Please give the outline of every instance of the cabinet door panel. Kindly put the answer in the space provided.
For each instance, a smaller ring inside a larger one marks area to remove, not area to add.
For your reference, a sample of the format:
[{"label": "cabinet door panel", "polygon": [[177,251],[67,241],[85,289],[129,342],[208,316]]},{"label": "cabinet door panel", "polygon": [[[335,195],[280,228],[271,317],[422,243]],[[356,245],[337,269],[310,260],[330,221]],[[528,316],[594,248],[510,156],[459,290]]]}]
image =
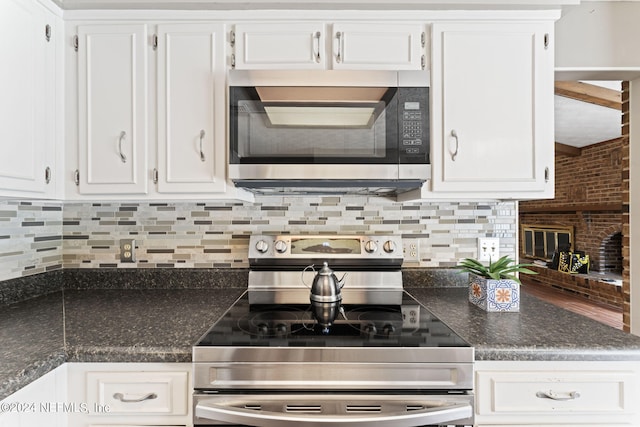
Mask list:
[{"label": "cabinet door panel", "polygon": [[288,23],[236,24],[235,29],[236,45],[235,62],[235,68],[240,70],[257,69],[323,69],[325,65],[324,50],[324,25],[320,23]]},{"label": "cabinet door panel", "polygon": [[351,23],[333,25],[333,51],[332,60],[334,69],[405,70],[418,70],[422,69],[423,46],[422,42],[423,34],[423,26],[419,24],[401,24],[367,23],[363,24]]},{"label": "cabinet door panel", "polygon": [[224,85],[223,67],[222,42],[217,39],[223,36],[222,29],[214,25],[176,25],[159,25],[158,78],[158,132],[159,144],[158,157],[159,175],[158,190],[162,192],[220,192],[225,190],[225,182]]},{"label": "cabinet door panel", "polygon": [[552,53],[544,40],[546,26],[538,24],[434,24],[434,47],[433,88],[434,102],[438,103],[434,109],[433,186],[434,191],[456,191],[543,192],[549,187],[550,171],[553,165],[553,82]]},{"label": "cabinet door panel", "polygon": [[142,25],[94,25],[78,27],[79,47],[78,57],[79,65],[78,75],[79,83],[79,130],[80,192],[89,194],[130,193],[146,193],[147,187],[147,92],[146,27]]},{"label": "cabinet door panel", "polygon": [[7,0],[0,3],[0,54],[3,64],[0,68],[0,116],[2,120],[0,127],[0,188],[9,190],[45,192],[45,175],[44,154],[47,140],[50,136],[45,134],[45,109],[44,96],[46,92],[45,82],[46,75],[45,62],[46,54],[42,13],[33,1]]}]

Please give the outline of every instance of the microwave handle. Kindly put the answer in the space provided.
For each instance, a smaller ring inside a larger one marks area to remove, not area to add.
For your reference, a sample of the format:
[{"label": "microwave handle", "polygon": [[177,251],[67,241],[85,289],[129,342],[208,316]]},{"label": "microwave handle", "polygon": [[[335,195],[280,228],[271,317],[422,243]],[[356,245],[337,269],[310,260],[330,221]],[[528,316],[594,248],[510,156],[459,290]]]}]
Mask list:
[{"label": "microwave handle", "polygon": [[[206,400],[199,402],[195,409],[195,416],[207,420],[221,421],[236,424],[246,424],[261,427],[298,427],[324,425],[329,423],[333,427],[380,427],[393,425],[395,427],[408,427],[412,426],[445,424],[468,418],[474,414],[471,404],[458,402],[438,402],[434,405],[435,398],[429,401],[431,407],[425,409],[399,412],[379,413],[374,416],[369,414],[359,415],[329,415],[302,413],[277,412],[240,408],[233,405],[240,403],[235,400],[229,400],[224,403],[218,401]],[[247,407],[259,407],[262,403],[258,396],[253,403],[242,400],[241,405]],[[417,403],[412,400],[411,405]]]}]

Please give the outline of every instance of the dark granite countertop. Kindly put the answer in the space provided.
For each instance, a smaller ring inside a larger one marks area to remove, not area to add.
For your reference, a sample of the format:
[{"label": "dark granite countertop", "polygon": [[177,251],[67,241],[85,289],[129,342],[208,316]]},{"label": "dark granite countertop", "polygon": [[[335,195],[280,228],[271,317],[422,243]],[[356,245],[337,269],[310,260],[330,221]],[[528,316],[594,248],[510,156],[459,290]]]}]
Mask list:
[{"label": "dark granite countertop", "polygon": [[468,288],[406,288],[406,290],[444,322],[474,346],[476,360],[516,360],[579,361],[583,360],[598,361],[620,361],[629,360],[640,361],[640,338],[591,319],[558,307],[522,292],[520,312],[514,313],[506,312],[488,313],[468,302]]},{"label": "dark granite countertop", "polygon": [[[0,400],[65,362],[190,362],[193,345],[245,290],[239,287],[217,287],[194,289],[88,289],[82,287],[60,291],[0,307]],[[587,318],[556,307],[523,293],[520,313],[487,313],[467,302],[467,287],[405,287],[412,295],[475,347],[476,360],[640,360],[640,337],[630,335]]]}]

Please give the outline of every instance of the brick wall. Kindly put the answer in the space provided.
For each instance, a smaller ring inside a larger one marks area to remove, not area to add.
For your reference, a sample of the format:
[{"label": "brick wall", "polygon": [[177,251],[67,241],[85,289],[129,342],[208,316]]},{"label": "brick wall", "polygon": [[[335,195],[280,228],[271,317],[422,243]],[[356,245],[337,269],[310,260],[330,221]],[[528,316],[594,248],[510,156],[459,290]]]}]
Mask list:
[{"label": "brick wall", "polygon": [[629,82],[624,81],[622,85],[622,136],[623,140],[622,151],[622,188],[621,193],[623,206],[622,223],[622,245],[623,267],[623,318],[624,330],[629,332],[631,323],[630,312],[630,301],[631,297],[630,282],[630,221],[629,214],[630,208],[629,179],[630,175],[629,134],[630,124],[629,105],[629,91],[630,87]]},{"label": "brick wall", "polygon": [[[540,209],[542,213],[519,213],[519,224],[564,225],[571,225],[575,227],[574,248],[588,252],[592,260],[593,269],[607,271],[606,265],[601,266],[600,260],[603,255],[601,248],[602,242],[619,233],[615,238],[622,241],[622,287],[604,284],[606,290],[600,289],[601,285],[593,285],[578,276],[548,270],[542,275],[524,278],[523,284],[528,280],[534,280],[539,284],[560,287],[588,298],[602,301],[603,292],[610,299],[610,303],[622,305],[624,330],[630,332],[630,283],[629,198],[629,82],[622,82],[622,99],[621,138],[604,142],[583,148],[580,156],[574,157],[562,154],[556,154],[556,198],[552,200],[529,201],[520,203],[522,210]],[[584,205],[616,205],[621,204],[621,211],[589,211]]]},{"label": "brick wall", "polygon": [[600,281],[596,278],[581,274],[573,274],[563,273],[542,267],[530,267],[539,273],[536,275],[519,275],[523,285],[537,285],[551,288],[565,292],[594,301],[616,307],[621,307],[623,302],[623,287]]},{"label": "brick wall", "polygon": [[613,206],[622,204],[622,172],[623,138],[603,142],[583,148],[580,156],[570,156],[560,153],[556,153],[556,197],[552,200],[526,201],[520,203],[521,210],[525,211],[529,208],[547,210],[547,212],[520,212],[519,224],[553,226],[574,226],[574,234],[573,249],[587,252],[590,256],[593,270],[605,271],[605,263],[601,263],[601,243],[613,235],[622,231],[622,211],[603,211],[584,207],[588,205]]}]

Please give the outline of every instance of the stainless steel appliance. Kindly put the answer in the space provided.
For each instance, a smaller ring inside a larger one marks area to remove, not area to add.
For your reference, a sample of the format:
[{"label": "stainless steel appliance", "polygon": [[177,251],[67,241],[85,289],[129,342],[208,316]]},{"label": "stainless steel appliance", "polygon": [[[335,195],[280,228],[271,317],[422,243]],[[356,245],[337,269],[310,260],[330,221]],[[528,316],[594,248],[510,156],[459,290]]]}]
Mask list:
[{"label": "stainless steel appliance", "polygon": [[429,154],[429,72],[349,72],[345,71],[295,72],[234,71],[230,76],[229,97],[229,175],[236,185],[258,193],[325,193],[363,192],[398,193],[417,188],[430,177]]},{"label": "stainless steel appliance", "polygon": [[[384,426],[473,425],[473,348],[402,289],[402,242],[398,236],[329,236],[255,235],[250,238],[249,258],[250,266],[248,289],[193,347],[194,391],[194,425],[307,426]],[[320,266],[325,262],[331,265],[336,275],[344,275],[341,293],[343,312],[329,325],[321,325],[311,309],[310,288],[315,273],[306,266],[313,264]]]}]

